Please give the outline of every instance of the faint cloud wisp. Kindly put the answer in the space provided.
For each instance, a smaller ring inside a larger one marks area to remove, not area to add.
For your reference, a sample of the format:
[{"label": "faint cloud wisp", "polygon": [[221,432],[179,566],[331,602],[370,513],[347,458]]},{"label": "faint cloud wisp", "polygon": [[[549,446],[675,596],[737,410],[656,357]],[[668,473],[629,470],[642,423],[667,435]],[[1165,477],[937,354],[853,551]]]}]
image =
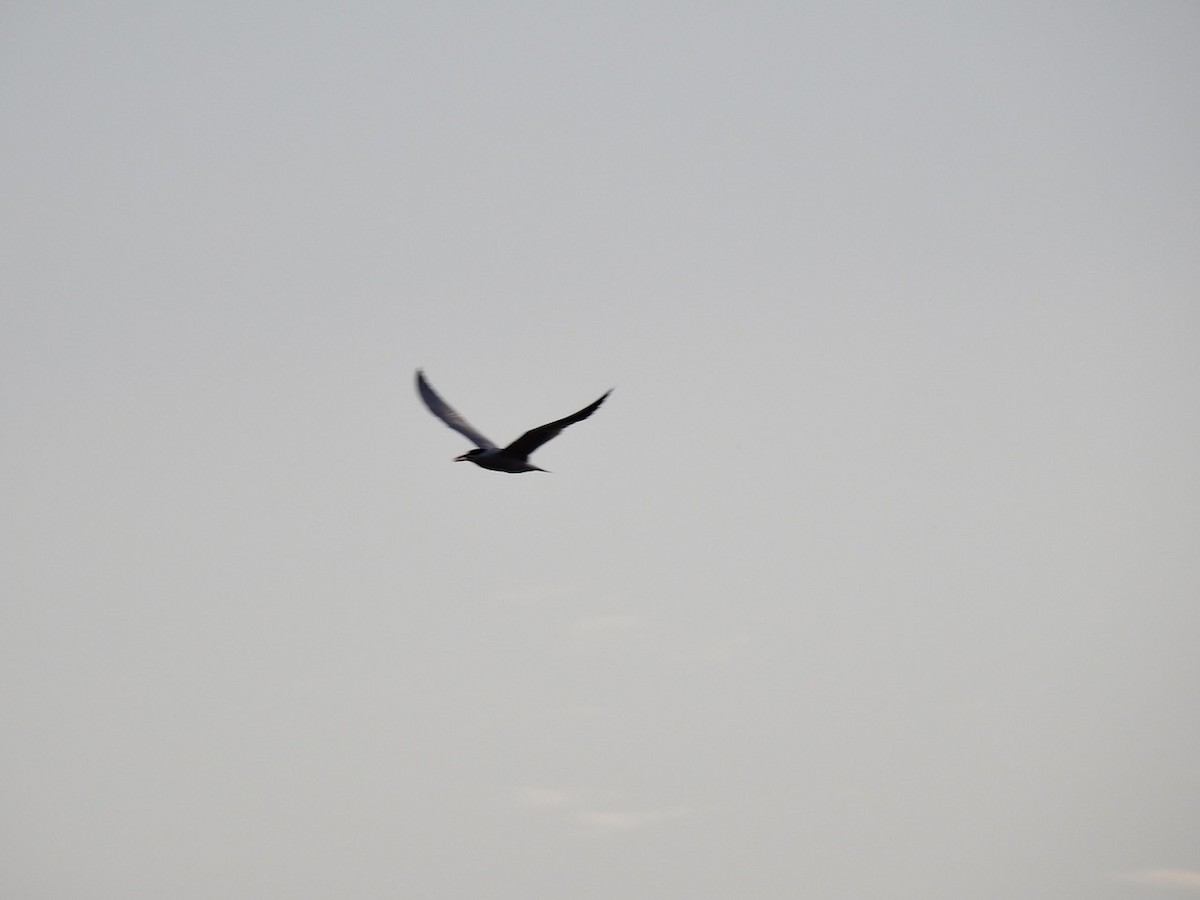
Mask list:
[{"label": "faint cloud wisp", "polygon": [[692,811],[686,807],[660,808],[630,806],[600,791],[588,790],[566,790],[554,788],[525,786],[515,789],[515,799],[519,806],[548,813],[554,812],[560,820],[568,823],[591,835],[603,835],[633,831],[687,815]]},{"label": "faint cloud wisp", "polygon": [[1115,877],[1121,881],[1149,886],[1185,890],[1200,893],[1200,870],[1154,868],[1119,874]]},{"label": "faint cloud wisp", "polygon": [[570,817],[573,822],[594,834],[604,834],[629,831],[642,828],[685,816],[691,811],[687,808],[679,807],[671,809],[612,810],[593,810],[581,811]]}]

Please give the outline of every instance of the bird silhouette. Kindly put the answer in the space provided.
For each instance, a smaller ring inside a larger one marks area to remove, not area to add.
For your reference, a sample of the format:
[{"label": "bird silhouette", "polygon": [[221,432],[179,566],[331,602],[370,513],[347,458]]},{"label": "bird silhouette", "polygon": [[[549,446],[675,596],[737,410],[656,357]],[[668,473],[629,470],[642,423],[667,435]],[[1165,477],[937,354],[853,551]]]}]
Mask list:
[{"label": "bird silhouette", "polygon": [[429,410],[449,427],[475,443],[475,448],[455,458],[455,461],[469,461],[483,468],[508,473],[520,473],[534,471],[547,471],[529,462],[528,458],[536,449],[557,436],[567,427],[591,416],[611,393],[611,389],[591,404],[568,416],[529,430],[504,448],[498,446],[472,426],[456,411],[438,395],[426,379],[422,370],[416,371],[416,382],[418,393]]}]

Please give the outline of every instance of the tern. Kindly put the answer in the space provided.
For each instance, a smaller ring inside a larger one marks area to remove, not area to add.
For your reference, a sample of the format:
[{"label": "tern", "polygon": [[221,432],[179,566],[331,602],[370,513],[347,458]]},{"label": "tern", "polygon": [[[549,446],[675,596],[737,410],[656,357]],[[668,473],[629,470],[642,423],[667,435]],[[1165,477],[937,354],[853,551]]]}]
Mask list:
[{"label": "tern", "polygon": [[534,471],[547,471],[529,463],[528,458],[531,453],[561,433],[563,429],[592,415],[611,393],[611,389],[593,403],[570,415],[530,430],[505,447],[499,447],[472,426],[436,393],[426,379],[422,370],[415,372],[418,392],[428,409],[448,426],[473,442],[475,448],[455,458],[455,461],[469,461],[483,468],[508,473],[520,473]]}]

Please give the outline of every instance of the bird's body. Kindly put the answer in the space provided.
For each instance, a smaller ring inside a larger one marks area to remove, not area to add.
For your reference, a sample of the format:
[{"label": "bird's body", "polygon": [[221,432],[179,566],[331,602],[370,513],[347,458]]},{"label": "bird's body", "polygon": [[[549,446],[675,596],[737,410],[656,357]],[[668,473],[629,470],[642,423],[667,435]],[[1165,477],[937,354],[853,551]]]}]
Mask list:
[{"label": "bird's body", "polygon": [[501,448],[475,448],[457,458],[456,461],[470,461],[483,468],[508,473],[520,473],[530,471],[547,471],[529,463],[527,460],[516,459]]},{"label": "bird's body", "polygon": [[475,448],[457,457],[454,461],[470,461],[483,468],[508,473],[520,473],[532,471],[547,471],[528,462],[529,455],[542,445],[557,436],[565,428],[590,416],[607,398],[611,390],[588,406],[566,417],[530,430],[507,446],[499,447],[479,432],[437,394],[425,378],[422,370],[417,370],[416,381],[418,392],[428,409],[448,426],[476,444]]}]

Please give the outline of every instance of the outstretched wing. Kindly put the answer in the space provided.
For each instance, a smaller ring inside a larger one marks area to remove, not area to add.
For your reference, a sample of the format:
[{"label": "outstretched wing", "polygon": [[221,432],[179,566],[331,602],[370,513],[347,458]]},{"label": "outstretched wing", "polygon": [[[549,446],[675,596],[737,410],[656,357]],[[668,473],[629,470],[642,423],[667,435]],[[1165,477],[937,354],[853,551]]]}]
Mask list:
[{"label": "outstretched wing", "polygon": [[539,447],[560,434],[564,428],[590,417],[611,393],[611,389],[590,405],[566,417],[530,430],[504,448],[507,453],[520,459],[525,459]]},{"label": "outstretched wing", "polygon": [[422,370],[418,369],[416,373],[416,382],[419,394],[429,410],[449,427],[469,439],[478,447],[484,449],[492,449],[497,446],[478,431],[440,397],[426,380]]}]

